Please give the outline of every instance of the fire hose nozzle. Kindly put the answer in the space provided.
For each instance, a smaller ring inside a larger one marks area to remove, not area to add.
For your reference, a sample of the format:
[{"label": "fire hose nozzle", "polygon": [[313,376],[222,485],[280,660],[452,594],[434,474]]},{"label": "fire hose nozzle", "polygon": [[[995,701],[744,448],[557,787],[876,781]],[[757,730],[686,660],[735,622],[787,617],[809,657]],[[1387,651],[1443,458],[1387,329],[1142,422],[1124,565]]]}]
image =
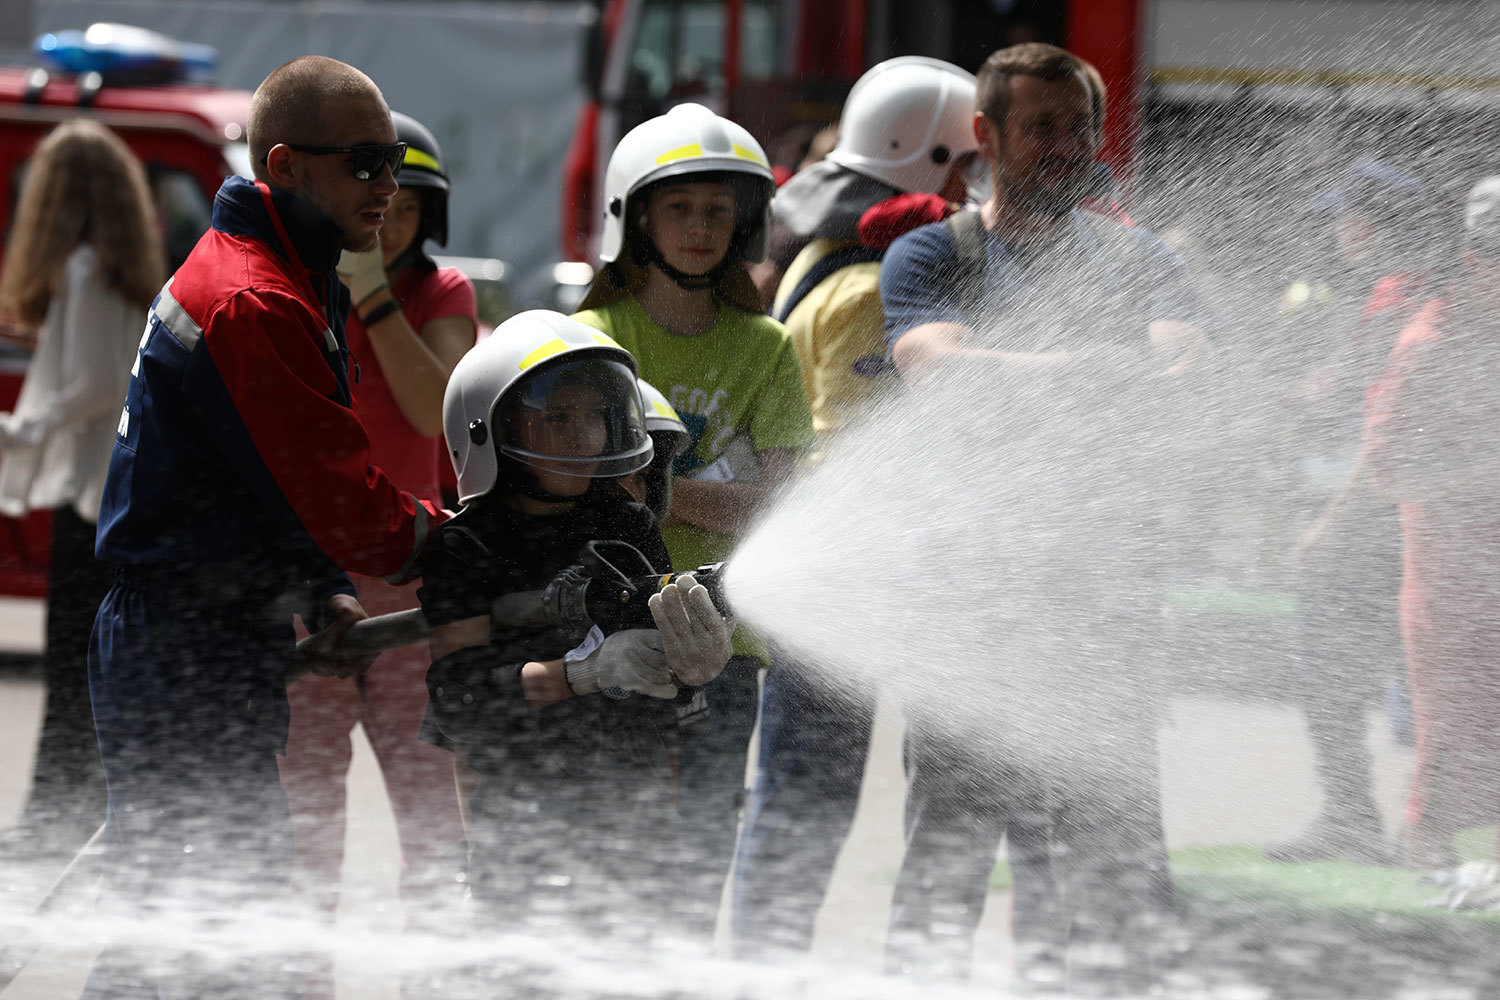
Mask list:
[{"label": "fire hose nozzle", "polygon": [[733,617],[725,595],[723,580],[726,563],[721,561],[701,566],[694,570],[670,574],[662,578],[658,590],[671,583],[676,582],[684,575],[691,576],[696,583],[705,586],[716,609],[726,618]]}]

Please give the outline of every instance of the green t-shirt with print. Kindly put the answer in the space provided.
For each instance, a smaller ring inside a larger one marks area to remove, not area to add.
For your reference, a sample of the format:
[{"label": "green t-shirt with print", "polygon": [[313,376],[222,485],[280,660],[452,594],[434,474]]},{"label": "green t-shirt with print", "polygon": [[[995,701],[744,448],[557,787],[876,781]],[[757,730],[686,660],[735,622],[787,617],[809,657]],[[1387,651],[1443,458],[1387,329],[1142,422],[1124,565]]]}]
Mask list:
[{"label": "green t-shirt with print", "polygon": [[[667,332],[646,314],[633,295],[601,308],[578,313],[573,317],[608,334],[637,358],[641,377],[663,392],[692,435],[690,446],[677,458],[675,474],[710,482],[753,482],[760,470],[754,453],[781,448],[805,449],[814,443],[815,434],[794,344],[781,324],[764,315],[722,304],[714,327],[699,335],[683,336]],[[735,536],[679,523],[662,530],[675,570],[681,571],[729,558],[736,544]],[[740,628],[734,636],[735,653],[768,660],[763,644]]]}]

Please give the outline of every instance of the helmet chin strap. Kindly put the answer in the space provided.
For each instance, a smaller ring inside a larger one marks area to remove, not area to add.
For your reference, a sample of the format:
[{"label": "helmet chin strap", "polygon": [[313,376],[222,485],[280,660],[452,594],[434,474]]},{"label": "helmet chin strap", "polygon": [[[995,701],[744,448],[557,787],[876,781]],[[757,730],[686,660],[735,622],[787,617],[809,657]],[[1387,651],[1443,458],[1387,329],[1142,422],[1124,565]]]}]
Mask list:
[{"label": "helmet chin strap", "polygon": [[638,242],[648,262],[658,268],[681,288],[687,291],[698,291],[712,288],[717,284],[720,274],[728,260],[728,255],[710,270],[702,274],[694,275],[679,270],[668,263],[652,239],[638,234]]}]

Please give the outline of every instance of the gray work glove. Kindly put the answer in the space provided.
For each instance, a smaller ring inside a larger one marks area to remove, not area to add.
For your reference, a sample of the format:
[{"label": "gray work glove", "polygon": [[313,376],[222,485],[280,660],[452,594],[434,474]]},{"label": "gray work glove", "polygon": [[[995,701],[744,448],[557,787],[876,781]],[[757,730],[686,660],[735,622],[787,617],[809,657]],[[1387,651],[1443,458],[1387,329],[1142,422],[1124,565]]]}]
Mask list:
[{"label": "gray work glove", "polygon": [[675,699],[679,690],[672,682],[660,632],[652,629],[636,629],[621,631],[602,639],[596,626],[583,644],[565,655],[565,680],[569,690],[578,695],[601,692],[612,698],[623,699],[633,692],[663,699]]},{"label": "gray work glove", "polygon": [[731,626],[715,607],[707,589],[694,581],[690,574],[684,574],[649,599],[648,605],[658,630],[673,680],[681,686],[695,687],[705,685],[720,673],[732,655]]}]

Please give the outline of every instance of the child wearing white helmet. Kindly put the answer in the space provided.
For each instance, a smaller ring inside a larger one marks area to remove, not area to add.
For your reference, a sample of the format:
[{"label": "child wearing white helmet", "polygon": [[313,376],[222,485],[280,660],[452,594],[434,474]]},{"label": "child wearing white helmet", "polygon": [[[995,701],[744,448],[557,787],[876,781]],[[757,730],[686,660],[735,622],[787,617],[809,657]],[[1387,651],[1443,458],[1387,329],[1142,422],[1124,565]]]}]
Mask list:
[{"label": "child wearing white helmet", "polygon": [[646,428],[652,440],[654,454],[650,464],[634,476],[622,481],[622,485],[637,502],[645,504],[660,521],[665,517],[670,507],[673,474],[672,469],[676,459],[691,443],[691,436],[686,426],[664,395],[642,378],[639,385],[643,400]]},{"label": "child wearing white helmet", "polygon": [[[790,475],[799,453],[813,443],[813,429],[795,351],[782,326],[765,315],[744,265],[763,259],[774,178],[760,145],[745,129],[696,104],[685,104],[634,128],[620,142],[606,167],[605,218],[601,249],[602,269],[576,318],[609,334],[640,361],[641,375],[662,391],[691,434],[690,445],[678,458],[662,532],[675,569],[683,570],[724,559],[772,491]],[[758,669],[770,660],[762,643],[740,630],[735,636],[733,660],[705,691],[712,719],[704,737],[683,740],[678,805],[699,853],[688,869],[703,929],[711,932],[734,847],[750,734],[755,722]]]},{"label": "child wearing white helmet", "polygon": [[430,630],[429,706],[422,737],[452,751],[466,802],[472,851],[469,885],[486,929],[526,930],[561,913],[577,937],[568,947],[621,944],[641,954],[682,892],[674,880],[676,832],[668,754],[675,737],[678,695],[713,678],[729,658],[729,629],[701,586],[670,584],[650,604],[657,628],[579,629],[491,620],[491,605],[502,596],[544,589],[594,541],[628,542],[662,573],[669,559],[650,510],[631,501],[616,480],[647,468],[653,455],[632,356],[603,334],[559,314],[538,310],[513,316],[467,354],[453,371],[444,400],[444,435],[456,472],[462,510],[441,528],[431,547],[419,595]]}]

